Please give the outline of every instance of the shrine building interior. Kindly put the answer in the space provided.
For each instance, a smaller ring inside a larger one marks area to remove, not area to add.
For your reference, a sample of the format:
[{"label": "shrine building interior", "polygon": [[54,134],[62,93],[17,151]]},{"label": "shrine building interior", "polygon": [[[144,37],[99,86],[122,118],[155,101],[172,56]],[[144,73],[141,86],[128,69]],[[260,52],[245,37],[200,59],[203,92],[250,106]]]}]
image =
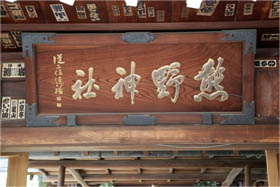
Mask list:
[{"label": "shrine building interior", "polygon": [[1,119],[0,186],[53,187],[51,186],[84,187],[90,186],[107,187],[150,186],[279,186],[279,34],[280,0],[1,0],[1,68],[0,85]]}]

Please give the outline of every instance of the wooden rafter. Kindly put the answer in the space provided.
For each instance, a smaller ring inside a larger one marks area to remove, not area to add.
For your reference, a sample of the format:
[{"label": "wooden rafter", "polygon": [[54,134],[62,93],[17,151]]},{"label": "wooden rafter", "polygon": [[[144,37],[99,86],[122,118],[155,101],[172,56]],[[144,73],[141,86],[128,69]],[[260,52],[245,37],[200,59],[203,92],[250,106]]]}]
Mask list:
[{"label": "wooden rafter", "polygon": [[240,173],[242,172],[243,168],[233,168],[230,172],[225,180],[222,184],[222,187],[229,187]]},{"label": "wooden rafter", "polygon": [[111,170],[110,169],[106,169],[106,174],[110,175],[111,174]]},{"label": "wooden rafter", "polygon": [[207,169],[208,168],[201,168],[200,174],[201,173],[203,173],[201,174],[206,173]]},{"label": "wooden rafter", "polygon": [[68,169],[68,170],[72,175],[75,179],[76,180],[83,186],[81,187],[88,187],[88,185],[81,176],[79,172],[77,170],[73,169]]},{"label": "wooden rafter", "polygon": [[[200,173],[202,174],[206,173],[207,168],[203,167],[205,168],[201,168]],[[201,179],[198,178],[196,181],[199,182]]]},{"label": "wooden rafter", "polygon": [[38,171],[39,171],[41,175],[46,176],[49,174],[43,169],[38,169]]},{"label": "wooden rafter", "polygon": [[137,170],[138,174],[140,174],[141,175],[143,171],[142,172],[142,168],[138,168]]}]

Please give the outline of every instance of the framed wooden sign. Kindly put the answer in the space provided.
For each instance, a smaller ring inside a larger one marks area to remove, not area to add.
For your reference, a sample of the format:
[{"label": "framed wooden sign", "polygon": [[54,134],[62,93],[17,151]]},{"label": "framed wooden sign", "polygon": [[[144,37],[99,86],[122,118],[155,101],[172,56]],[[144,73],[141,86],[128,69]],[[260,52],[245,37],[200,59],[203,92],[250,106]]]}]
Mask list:
[{"label": "framed wooden sign", "polygon": [[66,34],[44,33],[23,33],[23,52],[26,62],[27,96],[26,116],[27,126],[41,126],[107,124],[116,124],[139,125],[192,123],[203,124],[254,124],[254,55],[256,47],[256,30],[238,30],[236,31],[204,32],[200,33],[153,33],[145,32],[110,34]]}]

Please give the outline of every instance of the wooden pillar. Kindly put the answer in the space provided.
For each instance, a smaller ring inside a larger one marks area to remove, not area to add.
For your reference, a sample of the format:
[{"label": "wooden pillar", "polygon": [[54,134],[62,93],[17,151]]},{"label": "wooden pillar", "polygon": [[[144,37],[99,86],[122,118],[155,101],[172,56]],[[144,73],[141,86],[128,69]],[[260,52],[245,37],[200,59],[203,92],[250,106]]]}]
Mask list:
[{"label": "wooden pillar", "polygon": [[246,167],[245,165],[244,173],[245,177],[244,175],[245,181],[245,185],[246,187],[250,187],[251,185],[251,168],[247,165]]},{"label": "wooden pillar", "polygon": [[12,155],[8,156],[8,168],[7,181],[6,186],[12,186],[19,187],[26,186],[28,170],[28,163],[29,153],[16,153],[14,154],[10,154]]},{"label": "wooden pillar", "polygon": [[65,178],[65,166],[61,165],[59,166],[59,170],[58,181],[57,186],[60,187],[64,186]]},{"label": "wooden pillar", "polygon": [[266,150],[266,163],[267,167],[268,181],[269,186],[278,186],[280,185],[279,180],[279,154],[278,150]]}]

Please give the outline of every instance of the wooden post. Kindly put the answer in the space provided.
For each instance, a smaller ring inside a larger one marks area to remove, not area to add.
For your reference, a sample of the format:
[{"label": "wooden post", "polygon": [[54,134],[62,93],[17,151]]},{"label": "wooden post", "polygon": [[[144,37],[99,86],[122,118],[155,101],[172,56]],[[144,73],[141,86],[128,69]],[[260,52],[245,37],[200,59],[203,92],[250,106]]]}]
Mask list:
[{"label": "wooden post", "polygon": [[65,178],[65,166],[61,165],[60,164],[59,169],[58,181],[57,186],[59,187],[63,187],[64,186]]},{"label": "wooden post", "polygon": [[28,169],[28,163],[29,153],[16,153],[9,156],[8,157],[8,170],[7,181],[6,186],[13,186],[17,187],[21,186],[26,186],[27,177]]},{"label": "wooden post", "polygon": [[268,182],[269,186],[278,186],[280,185],[279,180],[279,154],[278,150],[266,150],[266,160],[267,166]]},{"label": "wooden post", "polygon": [[245,177],[244,175],[245,181],[245,185],[246,187],[250,187],[251,185],[251,169],[247,164],[245,167],[245,172],[244,173]]}]

